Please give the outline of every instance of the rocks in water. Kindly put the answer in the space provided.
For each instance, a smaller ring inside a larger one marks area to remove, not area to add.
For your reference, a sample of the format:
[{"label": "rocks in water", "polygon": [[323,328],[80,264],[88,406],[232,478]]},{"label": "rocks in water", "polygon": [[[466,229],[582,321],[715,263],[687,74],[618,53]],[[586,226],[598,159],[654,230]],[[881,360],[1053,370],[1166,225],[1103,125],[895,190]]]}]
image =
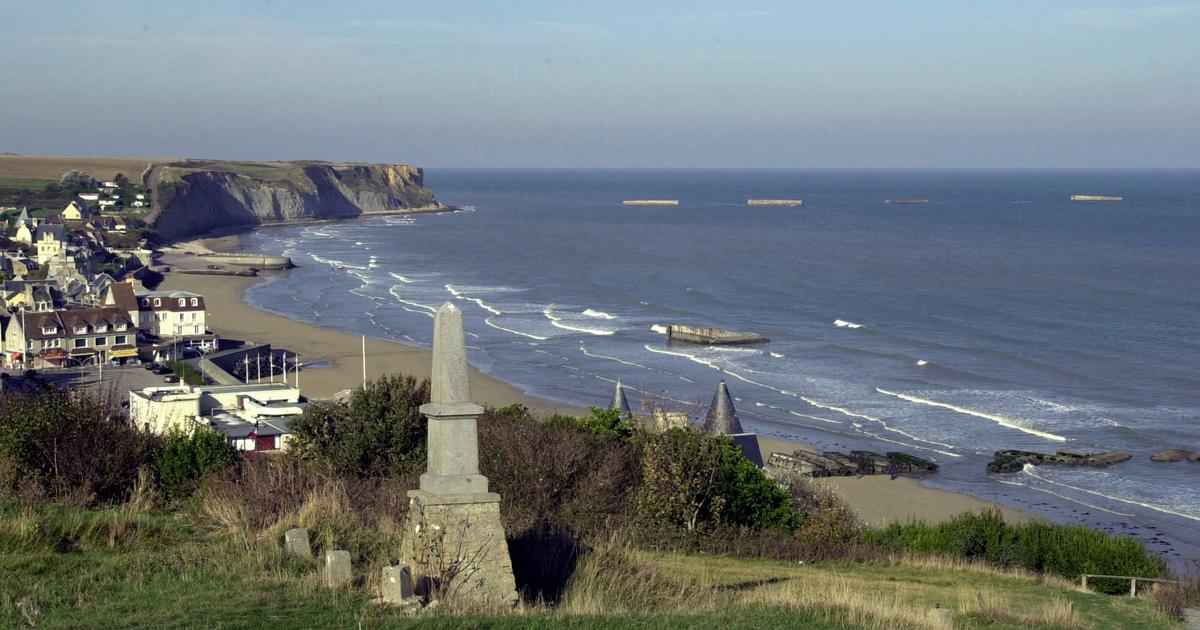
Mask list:
[{"label": "rocks in water", "polygon": [[987,472],[1000,474],[1017,472],[1023,469],[1026,464],[1039,465],[1055,465],[1104,467],[1127,461],[1132,458],[1129,454],[1118,452],[1090,453],[1061,449],[1052,454],[1045,454],[1011,449],[996,451],[994,455],[994,460],[987,465]]},{"label": "rocks in water", "polygon": [[768,461],[768,468],[783,471],[792,471],[815,477],[913,473],[918,474],[934,472],[938,471],[938,465],[934,462],[900,452],[889,452],[885,455],[869,451],[858,450],[852,451],[848,454],[833,452],[816,453],[802,450],[798,450],[791,454],[773,452]]},{"label": "rocks in water", "polygon": [[1190,451],[1179,448],[1173,448],[1155,454],[1151,456],[1151,460],[1157,462],[1178,462],[1186,460],[1193,462],[1200,462],[1200,452]]}]

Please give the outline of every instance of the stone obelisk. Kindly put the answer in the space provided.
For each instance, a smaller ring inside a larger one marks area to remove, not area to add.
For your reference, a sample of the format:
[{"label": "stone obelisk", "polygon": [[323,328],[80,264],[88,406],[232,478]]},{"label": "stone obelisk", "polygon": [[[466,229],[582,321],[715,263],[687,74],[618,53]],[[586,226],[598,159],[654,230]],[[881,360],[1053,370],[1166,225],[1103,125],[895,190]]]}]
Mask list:
[{"label": "stone obelisk", "polygon": [[410,501],[400,563],[411,565],[419,589],[429,596],[460,597],[488,603],[515,603],[517,597],[511,563],[499,509],[500,495],[489,491],[487,478],[479,473],[477,419],[484,409],[471,401],[469,371],[461,311],[448,301],[438,309],[435,316],[431,380],[431,401],[419,409],[428,419],[427,444],[427,471],[420,476],[419,489],[409,491]]}]

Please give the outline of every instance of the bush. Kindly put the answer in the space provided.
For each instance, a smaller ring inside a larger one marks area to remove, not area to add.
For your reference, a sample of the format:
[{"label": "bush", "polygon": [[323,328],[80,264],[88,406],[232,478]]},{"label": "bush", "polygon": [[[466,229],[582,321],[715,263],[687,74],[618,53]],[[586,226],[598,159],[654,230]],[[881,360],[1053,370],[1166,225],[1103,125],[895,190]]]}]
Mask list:
[{"label": "bush", "polygon": [[159,449],[159,437],[132,428],[125,417],[103,401],[79,392],[70,393],[43,385],[34,392],[6,392],[0,400],[0,468],[5,469],[2,493],[29,501],[44,498],[80,506],[117,503],[127,499],[137,480],[139,468],[149,464]]},{"label": "bush", "polygon": [[237,453],[223,435],[212,429],[200,428],[192,431],[173,430],[163,439],[162,449],[154,461],[154,468],[160,483],[170,498],[178,499],[190,496],[207,476],[230,466],[236,461]]},{"label": "bush", "polygon": [[[999,567],[1017,567],[1040,573],[1047,573],[1073,579],[1084,573],[1149,577],[1166,576],[1166,564],[1161,558],[1151,555],[1142,543],[1125,536],[1112,535],[1082,527],[1033,522],[1014,525],[1006,524],[998,510],[987,510],[979,514],[965,513],[937,526],[919,522],[892,525],[880,530],[865,530],[867,542],[892,550],[940,554],[983,561]],[[1127,583],[1094,581],[1098,590],[1117,593],[1127,588]]]},{"label": "bush", "polygon": [[429,380],[418,381],[412,377],[392,375],[382,377],[354,391],[348,403],[313,403],[291,426],[294,438],[292,444],[294,452],[303,459],[325,467],[337,474],[363,477],[378,476],[402,472],[425,461],[426,422],[419,410],[420,405],[429,401]]},{"label": "bush", "polygon": [[543,422],[548,426],[575,426],[602,436],[622,440],[627,440],[633,435],[633,428],[622,420],[620,409],[604,409],[596,407],[589,407],[590,415],[581,417],[558,414],[552,415]]},{"label": "bush", "polygon": [[676,428],[659,434],[641,433],[638,440],[641,451],[641,485],[637,497],[638,519],[646,526],[701,534],[720,525],[745,526],[753,529],[768,528],[790,532],[796,526],[790,497],[741,454],[728,437],[711,436],[685,429]]}]

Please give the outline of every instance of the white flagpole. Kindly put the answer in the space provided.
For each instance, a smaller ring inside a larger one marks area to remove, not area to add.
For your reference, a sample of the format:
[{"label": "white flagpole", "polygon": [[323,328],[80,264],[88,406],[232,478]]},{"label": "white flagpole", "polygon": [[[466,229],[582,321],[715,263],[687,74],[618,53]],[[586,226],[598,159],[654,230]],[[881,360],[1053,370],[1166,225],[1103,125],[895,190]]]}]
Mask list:
[{"label": "white flagpole", "polygon": [[365,343],[366,339],[364,334],[362,337],[362,373],[363,387],[365,388],[367,384],[367,370],[365,348]]}]

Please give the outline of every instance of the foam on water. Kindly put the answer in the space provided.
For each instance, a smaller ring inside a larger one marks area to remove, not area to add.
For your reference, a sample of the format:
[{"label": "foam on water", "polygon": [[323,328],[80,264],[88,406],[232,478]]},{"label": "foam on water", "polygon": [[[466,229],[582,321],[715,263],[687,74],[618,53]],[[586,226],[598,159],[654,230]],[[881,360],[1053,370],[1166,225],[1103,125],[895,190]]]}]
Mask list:
[{"label": "foam on water", "polygon": [[[1196,505],[1196,496],[1194,492],[1189,492],[1191,501],[1190,509],[1185,511],[1176,506],[1171,507],[1133,498],[1133,496],[1119,496],[1114,493],[1108,493],[1085,487],[1051,479],[1037,467],[1027,463],[1021,473],[1033,479],[1049,484],[1124,504],[1137,506],[1155,511],[1180,517],[1194,521],[1200,522],[1200,505]],[[1093,483],[1089,484],[1094,487],[1114,487],[1114,482],[1119,482],[1119,478],[1104,479],[1104,483],[1096,483],[1097,479],[1092,479]],[[1107,471],[1086,471],[1088,477],[1097,477]],[[1050,474],[1063,474],[1060,470]],[[1138,491],[1143,491],[1148,488],[1142,487]]]},{"label": "foam on water", "polygon": [[580,332],[593,335],[602,336],[607,336],[615,334],[616,329],[595,326],[581,325],[576,317],[572,317],[573,314],[557,311],[552,307],[547,307],[542,310],[543,315],[549,320],[552,325],[558,328],[574,332]]},{"label": "foam on water", "polygon": [[876,387],[876,391],[881,394],[894,397],[912,403],[947,409],[962,414],[982,418],[994,422],[999,425],[1052,441],[1059,442],[1069,441],[1066,437],[1024,426],[1010,418],[991,413],[962,407],[907,394],[891,391]]},{"label": "foam on water", "polygon": [[843,327],[845,328],[856,329],[864,327],[860,324],[855,323],[839,319],[834,321],[834,325],[838,327]]}]

